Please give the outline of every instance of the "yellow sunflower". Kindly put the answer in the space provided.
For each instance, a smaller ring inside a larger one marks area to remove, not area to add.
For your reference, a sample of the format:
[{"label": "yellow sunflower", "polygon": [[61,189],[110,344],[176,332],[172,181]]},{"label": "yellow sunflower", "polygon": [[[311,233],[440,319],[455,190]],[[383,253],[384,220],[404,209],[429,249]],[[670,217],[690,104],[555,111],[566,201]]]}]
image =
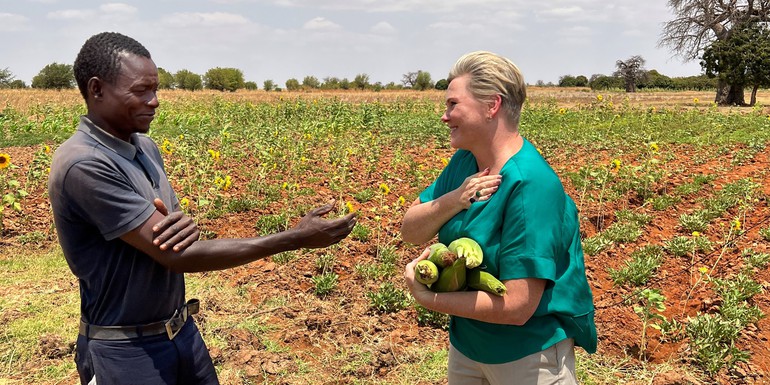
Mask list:
[{"label": "yellow sunflower", "polygon": [[9,154],[4,153],[0,153],[0,169],[3,169],[11,165],[11,158]]}]

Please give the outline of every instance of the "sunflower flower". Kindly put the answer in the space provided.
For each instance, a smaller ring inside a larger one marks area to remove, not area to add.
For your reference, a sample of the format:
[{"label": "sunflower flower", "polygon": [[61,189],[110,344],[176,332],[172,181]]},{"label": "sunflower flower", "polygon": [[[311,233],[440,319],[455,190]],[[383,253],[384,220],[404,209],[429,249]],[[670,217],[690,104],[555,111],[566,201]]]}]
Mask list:
[{"label": "sunflower flower", "polygon": [[379,186],[380,189],[383,195],[386,195],[390,193],[390,189],[387,184],[383,183],[382,182]]},{"label": "sunflower flower", "polygon": [[11,158],[9,154],[5,153],[0,153],[0,169],[4,169],[9,166],[10,166],[11,162]]},{"label": "sunflower flower", "polygon": [[172,146],[171,142],[166,139],[164,139],[164,140],[160,147],[162,151],[166,154],[170,154],[174,151],[172,151]]}]

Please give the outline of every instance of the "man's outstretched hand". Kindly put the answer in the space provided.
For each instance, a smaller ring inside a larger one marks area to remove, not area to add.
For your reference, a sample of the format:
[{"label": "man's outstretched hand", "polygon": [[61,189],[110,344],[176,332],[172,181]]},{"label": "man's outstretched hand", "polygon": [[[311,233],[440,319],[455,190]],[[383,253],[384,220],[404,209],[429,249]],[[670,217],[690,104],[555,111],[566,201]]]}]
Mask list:
[{"label": "man's outstretched hand", "polygon": [[166,250],[171,247],[176,252],[183,250],[199,239],[200,233],[195,222],[182,211],[177,211],[169,214],[168,210],[162,200],[156,198],[153,202],[158,212],[166,217],[153,226],[153,244],[157,246],[162,250]]},{"label": "man's outstretched hand", "polygon": [[305,248],[323,248],[337,243],[349,235],[356,223],[356,215],[352,213],[340,218],[328,220],[321,217],[330,212],[334,206],[334,200],[325,205],[314,209],[304,216],[294,228],[300,232],[303,236],[302,243]]}]

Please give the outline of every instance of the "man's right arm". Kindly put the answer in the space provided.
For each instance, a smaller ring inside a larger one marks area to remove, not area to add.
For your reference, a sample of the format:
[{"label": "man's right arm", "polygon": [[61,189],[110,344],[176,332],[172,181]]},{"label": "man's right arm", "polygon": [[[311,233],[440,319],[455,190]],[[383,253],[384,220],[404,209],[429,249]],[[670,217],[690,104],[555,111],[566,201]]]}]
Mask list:
[{"label": "man's right arm", "polygon": [[137,228],[122,236],[121,239],[140,250],[171,270],[177,272],[198,272],[224,269],[238,266],[282,252],[303,248],[320,248],[329,246],[342,240],[351,232],[356,222],[355,217],[352,213],[340,218],[327,220],[321,217],[331,211],[333,205],[331,203],[311,211],[294,227],[285,231],[259,237],[238,239],[223,239],[196,241],[184,250],[178,251],[171,249],[164,250],[153,244],[153,227],[165,217],[157,210],[150,218]]}]

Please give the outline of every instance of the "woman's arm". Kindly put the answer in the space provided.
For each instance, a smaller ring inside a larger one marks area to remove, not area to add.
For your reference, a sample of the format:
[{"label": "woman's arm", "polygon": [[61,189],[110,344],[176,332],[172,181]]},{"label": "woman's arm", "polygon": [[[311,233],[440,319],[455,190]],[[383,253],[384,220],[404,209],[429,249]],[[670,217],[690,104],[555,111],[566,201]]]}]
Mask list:
[{"label": "woman's arm", "polygon": [[458,213],[471,207],[471,197],[476,201],[488,200],[497,190],[501,182],[501,175],[489,175],[489,169],[484,170],[465,179],[461,186],[431,201],[421,203],[419,198],[415,200],[405,214],[402,222],[401,233],[403,241],[414,244],[422,244],[431,240],[443,225]]},{"label": "woman's arm", "polygon": [[427,258],[430,252],[427,248],[421,256],[411,262],[406,266],[404,274],[408,288],[417,302],[428,309],[447,314],[498,324],[523,325],[531,318],[539,304],[547,281],[541,279],[531,278],[509,280],[504,282],[508,292],[503,296],[499,296],[483,291],[467,291],[440,293],[433,292],[425,285],[415,281],[414,267],[419,260]]}]

